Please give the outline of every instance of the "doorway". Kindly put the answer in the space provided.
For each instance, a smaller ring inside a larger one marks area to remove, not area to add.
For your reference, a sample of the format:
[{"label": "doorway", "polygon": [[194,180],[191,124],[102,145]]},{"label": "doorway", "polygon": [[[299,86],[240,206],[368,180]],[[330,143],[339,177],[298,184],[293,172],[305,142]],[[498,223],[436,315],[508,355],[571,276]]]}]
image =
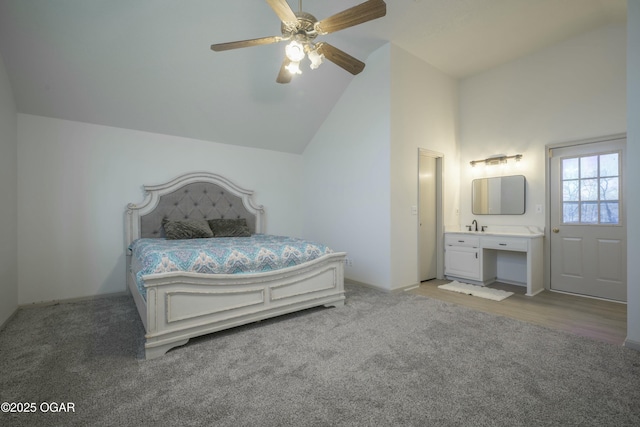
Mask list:
[{"label": "doorway", "polygon": [[626,137],[608,140],[549,148],[549,189],[550,203],[549,207],[550,243],[550,289],[622,302],[626,301],[626,225],[624,195],[624,157]]},{"label": "doorway", "polygon": [[419,219],[418,224],[418,255],[419,281],[421,282],[443,277],[442,256],[442,185],[442,155],[423,149],[419,149],[418,182]]}]

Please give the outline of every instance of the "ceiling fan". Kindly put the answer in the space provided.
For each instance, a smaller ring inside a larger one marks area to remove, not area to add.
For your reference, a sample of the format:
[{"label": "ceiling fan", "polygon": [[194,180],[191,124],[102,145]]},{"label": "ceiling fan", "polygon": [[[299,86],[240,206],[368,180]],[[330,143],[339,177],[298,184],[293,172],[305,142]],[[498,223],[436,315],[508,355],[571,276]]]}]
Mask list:
[{"label": "ceiling fan", "polygon": [[386,15],[386,3],[382,0],[368,0],[358,5],[319,21],[312,15],[302,11],[302,0],[299,0],[299,11],[294,13],[286,0],[266,0],[269,5],[280,19],[282,36],[274,36],[210,45],[213,51],[222,51],[253,46],[270,44],[282,41],[290,41],[285,50],[285,57],[276,80],[279,83],[289,83],[293,75],[301,73],[299,66],[301,60],[307,56],[311,62],[311,69],[317,68],[325,58],[354,75],[359,73],[364,69],[365,64],[347,53],[325,42],[314,43],[317,36],[331,33],[382,17]]}]

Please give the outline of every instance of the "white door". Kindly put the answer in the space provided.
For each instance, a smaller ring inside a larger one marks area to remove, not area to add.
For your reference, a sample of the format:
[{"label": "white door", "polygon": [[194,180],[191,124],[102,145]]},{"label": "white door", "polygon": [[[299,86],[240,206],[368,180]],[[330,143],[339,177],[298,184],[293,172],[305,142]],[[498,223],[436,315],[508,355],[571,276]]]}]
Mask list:
[{"label": "white door", "polygon": [[437,183],[437,173],[436,158],[420,154],[419,159],[419,256],[420,281],[430,280],[437,277],[437,199],[436,195]]},{"label": "white door", "polygon": [[550,149],[550,251],[551,289],[626,302],[626,231],[623,194],[623,175],[625,139],[615,140]]}]

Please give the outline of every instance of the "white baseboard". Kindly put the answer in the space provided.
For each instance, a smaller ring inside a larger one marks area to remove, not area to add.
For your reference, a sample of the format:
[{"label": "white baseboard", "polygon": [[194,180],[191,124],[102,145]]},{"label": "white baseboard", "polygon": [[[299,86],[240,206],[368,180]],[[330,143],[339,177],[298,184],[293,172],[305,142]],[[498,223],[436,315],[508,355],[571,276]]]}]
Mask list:
[{"label": "white baseboard", "polygon": [[387,292],[392,292],[389,289],[381,287],[367,283],[354,280],[348,278],[344,278],[345,284],[353,284],[366,287],[380,291]]},{"label": "white baseboard", "polygon": [[37,302],[26,304],[19,305],[18,309],[26,309],[34,307],[40,307],[54,305],[64,303],[69,303],[90,300],[119,296],[129,295],[128,289],[124,291],[87,296],[56,300]]},{"label": "white baseboard", "polygon": [[5,327],[16,315],[18,311],[18,308],[16,308],[8,318],[1,324],[0,325],[0,331],[2,331]]},{"label": "white baseboard", "polygon": [[637,351],[640,351],[640,342],[632,340],[631,340],[627,338],[624,343],[623,346]]}]

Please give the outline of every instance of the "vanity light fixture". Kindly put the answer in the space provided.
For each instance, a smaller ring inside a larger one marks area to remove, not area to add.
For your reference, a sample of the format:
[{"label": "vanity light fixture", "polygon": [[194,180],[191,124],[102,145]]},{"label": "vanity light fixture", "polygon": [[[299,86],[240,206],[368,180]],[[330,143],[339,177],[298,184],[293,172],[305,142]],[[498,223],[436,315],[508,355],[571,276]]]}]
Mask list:
[{"label": "vanity light fixture", "polygon": [[494,155],[484,159],[470,161],[471,166],[474,167],[478,164],[493,165],[507,163],[509,159],[513,159],[517,162],[519,162],[523,156],[522,154],[518,154],[509,156],[502,154],[497,154],[499,155]]}]

